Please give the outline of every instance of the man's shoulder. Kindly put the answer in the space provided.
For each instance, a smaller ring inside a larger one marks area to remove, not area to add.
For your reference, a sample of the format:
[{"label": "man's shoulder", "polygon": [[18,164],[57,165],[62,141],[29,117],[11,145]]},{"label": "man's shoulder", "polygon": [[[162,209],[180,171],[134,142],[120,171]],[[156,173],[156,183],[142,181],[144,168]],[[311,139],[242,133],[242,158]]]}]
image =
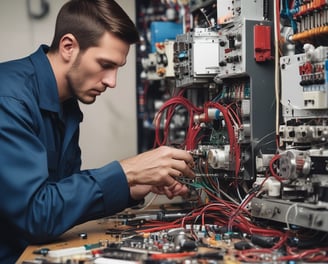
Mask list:
[{"label": "man's shoulder", "polygon": [[28,83],[30,83],[33,78],[34,74],[34,69],[29,60],[27,56],[26,58],[19,59],[6,62],[0,64],[0,96],[17,96],[24,91],[24,87],[26,88]]},{"label": "man's shoulder", "polygon": [[[46,61],[47,62],[46,56],[44,50],[46,46],[41,45],[38,50],[31,54],[25,57],[11,60],[4,62],[0,63],[0,71],[1,81],[11,81],[16,83],[27,78],[36,73],[36,71],[41,70],[43,67],[42,62]],[[37,60],[41,62],[38,64],[33,61]]]},{"label": "man's shoulder", "polygon": [[38,75],[43,74],[44,76],[44,69],[49,65],[45,65],[45,62],[47,62],[46,55],[44,51],[44,47],[41,45],[35,52],[25,57],[4,62],[0,63],[0,96],[11,96],[19,98],[25,97],[27,93],[31,93],[35,95],[38,85]]}]

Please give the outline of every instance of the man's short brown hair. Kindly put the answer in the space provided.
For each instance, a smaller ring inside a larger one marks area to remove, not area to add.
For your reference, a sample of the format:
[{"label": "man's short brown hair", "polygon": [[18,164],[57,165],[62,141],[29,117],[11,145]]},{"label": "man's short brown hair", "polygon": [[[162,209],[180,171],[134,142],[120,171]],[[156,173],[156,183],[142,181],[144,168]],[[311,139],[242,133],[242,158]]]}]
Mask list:
[{"label": "man's short brown hair", "polygon": [[50,47],[50,51],[55,51],[58,49],[60,40],[64,35],[70,33],[74,35],[79,44],[80,50],[83,51],[90,47],[98,45],[98,41],[105,32],[109,32],[129,44],[133,44],[139,42],[139,34],[135,25],[123,9],[113,0],[70,0],[62,7],[57,16],[54,38]]}]

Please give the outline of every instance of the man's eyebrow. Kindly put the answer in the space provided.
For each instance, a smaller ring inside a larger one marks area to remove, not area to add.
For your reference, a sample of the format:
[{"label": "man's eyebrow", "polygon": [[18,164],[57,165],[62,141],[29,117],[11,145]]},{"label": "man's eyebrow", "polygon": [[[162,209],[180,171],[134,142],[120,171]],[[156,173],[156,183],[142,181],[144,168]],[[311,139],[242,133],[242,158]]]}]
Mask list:
[{"label": "man's eyebrow", "polygon": [[119,64],[111,60],[105,59],[100,58],[100,59],[97,60],[101,63],[109,64],[113,66],[122,67],[125,65],[126,65],[127,62],[125,60],[123,64]]}]

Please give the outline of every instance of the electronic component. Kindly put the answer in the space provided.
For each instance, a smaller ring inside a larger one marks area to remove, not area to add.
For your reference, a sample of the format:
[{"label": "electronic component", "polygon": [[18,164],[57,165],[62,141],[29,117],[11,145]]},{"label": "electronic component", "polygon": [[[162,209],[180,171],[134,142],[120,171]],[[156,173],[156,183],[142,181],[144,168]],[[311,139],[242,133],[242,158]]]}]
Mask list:
[{"label": "electronic component", "polygon": [[177,35],[174,45],[174,69],[176,81],[176,86],[179,87],[190,86],[199,83],[208,82],[208,80],[213,78],[218,72],[219,68],[219,51],[218,49],[219,37],[216,31],[204,28],[196,28],[193,32],[189,32],[182,35]]}]

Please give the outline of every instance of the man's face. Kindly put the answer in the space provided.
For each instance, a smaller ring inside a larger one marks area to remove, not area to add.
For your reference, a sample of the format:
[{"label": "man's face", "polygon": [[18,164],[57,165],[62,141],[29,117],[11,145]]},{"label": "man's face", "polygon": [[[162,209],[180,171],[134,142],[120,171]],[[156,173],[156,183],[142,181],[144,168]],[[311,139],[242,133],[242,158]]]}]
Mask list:
[{"label": "man's face", "polygon": [[71,94],[84,104],[91,104],[97,99],[95,98],[107,89],[105,88],[114,88],[116,85],[116,81],[118,68],[125,64],[130,45],[109,33],[105,33],[101,38],[98,46],[89,48],[85,51],[78,54],[66,76]]}]

